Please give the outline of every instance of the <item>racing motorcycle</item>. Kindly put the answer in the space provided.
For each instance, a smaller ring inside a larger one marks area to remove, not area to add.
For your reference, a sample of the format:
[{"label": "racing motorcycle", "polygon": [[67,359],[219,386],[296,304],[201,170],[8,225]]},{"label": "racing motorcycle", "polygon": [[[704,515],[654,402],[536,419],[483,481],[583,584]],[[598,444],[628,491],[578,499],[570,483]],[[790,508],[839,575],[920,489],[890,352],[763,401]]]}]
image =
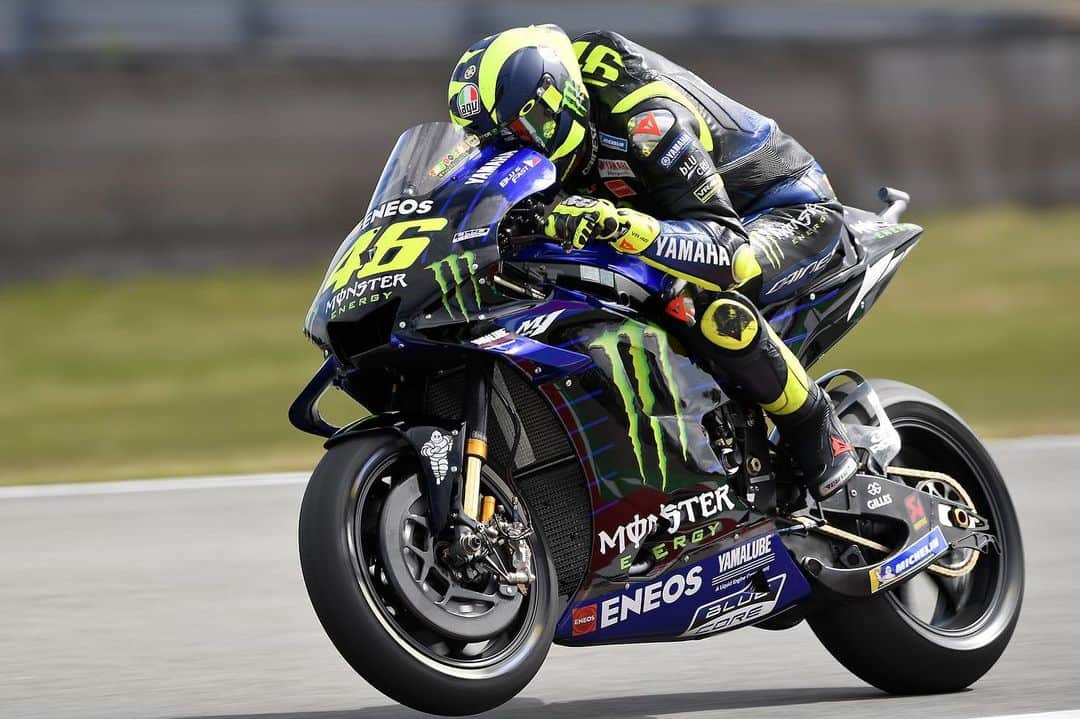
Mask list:
[{"label": "racing motorcycle", "polygon": [[[555,188],[555,166],[534,150],[482,145],[451,124],[431,123],[404,132],[385,166],[367,213],[338,249],[306,318],[305,333],[324,352],[324,362],[289,410],[295,427],[326,438],[326,453],[309,481],[300,512],[299,545],[304,580],[317,616],[339,652],[364,679],[400,703],[434,714],[463,715],[491,709],[516,695],[537,672],[552,642],[572,646],[702,638],[747,626],[779,631],[806,621],[829,651],[859,678],[890,693],[959,691],[981,677],[1002,654],[1018,619],[1023,591],[1023,556],[1017,519],[1003,479],[983,444],[955,412],[919,388],[839,369],[817,380],[833,399],[860,458],[860,469],[843,491],[817,504],[793,482],[790,462],[759,407],[741,401],[705,371],[666,322],[661,308],[682,289],[679,281],[604,245],[569,253],[538,234],[539,219]],[[808,367],[865,315],[920,237],[921,227],[898,221],[909,199],[900,191],[883,189],[881,214],[846,207],[847,229],[828,267],[803,295],[764,309],[770,324]],[[364,418],[339,429],[320,416],[318,399],[333,386],[368,410]]]}]

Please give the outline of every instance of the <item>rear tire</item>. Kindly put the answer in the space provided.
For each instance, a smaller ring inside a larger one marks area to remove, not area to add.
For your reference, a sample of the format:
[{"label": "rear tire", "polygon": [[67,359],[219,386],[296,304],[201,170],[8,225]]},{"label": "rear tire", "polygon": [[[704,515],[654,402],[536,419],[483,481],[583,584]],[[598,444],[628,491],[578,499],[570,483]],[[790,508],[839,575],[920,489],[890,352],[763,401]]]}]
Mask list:
[{"label": "rear tire", "polygon": [[[299,545],[301,566],[311,602],[327,634],[346,661],[380,692],[413,709],[443,715],[467,715],[489,710],[511,699],[529,683],[545,659],[556,627],[556,582],[537,522],[532,521],[534,535],[528,540],[533,553],[533,571],[537,578],[523,604],[521,628],[487,661],[479,654],[473,662],[466,644],[465,654],[440,657],[416,640],[416,636],[430,640],[434,633],[417,620],[407,625],[406,611],[383,602],[388,583],[376,586],[380,569],[374,570],[374,578],[363,575],[360,565],[377,565],[378,560],[356,552],[361,530],[348,530],[367,494],[366,487],[384,485],[395,457],[410,459],[416,453],[394,432],[375,432],[356,437],[330,448],[314,472],[303,498],[299,524]],[[378,513],[391,503],[375,504]]]},{"label": "rear tire", "polygon": [[[971,494],[979,511],[988,517],[1001,554],[982,555],[971,571],[965,601],[938,598],[928,614],[913,611],[902,599],[903,586],[872,598],[832,604],[808,618],[809,625],[830,653],[856,676],[885,691],[896,694],[919,694],[958,691],[977,681],[994,665],[1008,644],[1020,614],[1024,580],[1023,552],[1017,517],[1000,472],[978,437],[955,412],[931,395],[913,386],[891,381],[871,380],[889,417],[901,435],[904,446],[895,464],[950,473]],[[925,573],[911,581],[935,582],[940,580]],[[949,606],[956,607],[950,617]]]}]

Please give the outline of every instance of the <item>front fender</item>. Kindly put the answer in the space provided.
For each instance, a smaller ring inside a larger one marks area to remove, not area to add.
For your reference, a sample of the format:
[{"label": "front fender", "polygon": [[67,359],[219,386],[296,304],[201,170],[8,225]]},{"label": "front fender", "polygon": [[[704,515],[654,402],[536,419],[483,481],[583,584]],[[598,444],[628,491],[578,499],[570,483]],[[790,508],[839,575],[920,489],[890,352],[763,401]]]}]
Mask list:
[{"label": "front fender", "polygon": [[416,453],[418,469],[422,478],[421,489],[428,502],[428,515],[433,532],[439,534],[446,526],[452,506],[459,505],[461,501],[460,494],[454,492],[464,469],[465,423],[455,429],[426,418],[409,418],[400,413],[393,412],[366,417],[336,431],[323,445],[328,449],[358,436],[379,432],[394,432],[408,443]]}]

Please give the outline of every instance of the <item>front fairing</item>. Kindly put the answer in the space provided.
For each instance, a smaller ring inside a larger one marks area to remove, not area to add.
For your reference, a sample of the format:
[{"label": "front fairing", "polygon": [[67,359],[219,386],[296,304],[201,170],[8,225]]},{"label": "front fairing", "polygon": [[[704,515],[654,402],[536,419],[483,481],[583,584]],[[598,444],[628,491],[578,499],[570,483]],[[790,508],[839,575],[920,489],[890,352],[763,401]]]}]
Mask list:
[{"label": "front fairing", "polygon": [[[333,351],[332,324],[356,323],[381,310],[395,325],[456,294],[459,286],[476,283],[475,276],[498,260],[497,225],[509,209],[522,200],[553,185],[556,170],[549,160],[531,149],[506,150],[496,146],[477,147],[469,142],[461,129],[447,123],[432,123],[415,127],[402,135],[387,163],[368,212],[340,246],[307,314],[305,333],[324,350]],[[379,327],[389,324],[384,317]]]}]

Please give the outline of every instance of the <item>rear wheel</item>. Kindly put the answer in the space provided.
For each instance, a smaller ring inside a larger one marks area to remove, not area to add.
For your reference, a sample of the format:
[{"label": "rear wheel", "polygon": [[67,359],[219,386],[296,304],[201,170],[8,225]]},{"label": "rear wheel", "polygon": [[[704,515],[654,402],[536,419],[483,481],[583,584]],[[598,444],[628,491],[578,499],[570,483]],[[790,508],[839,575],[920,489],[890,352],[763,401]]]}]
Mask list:
[{"label": "rear wheel", "polygon": [[[499,584],[493,577],[467,577],[441,560],[440,540],[428,528],[426,501],[420,491],[414,451],[394,432],[367,433],[331,448],[312,475],[301,509],[299,533],[301,566],[313,607],[334,645],[354,669],[379,690],[403,704],[422,711],[447,715],[473,714],[496,707],[513,697],[531,680],[546,656],[555,628],[555,579],[542,538],[525,505],[521,508],[534,532],[528,539],[534,581],[526,594]],[[507,508],[512,505],[512,489],[489,469],[481,481],[482,491]]]},{"label": "rear wheel", "polygon": [[[939,400],[917,388],[893,381],[871,380],[880,400],[901,438],[902,449],[892,466],[916,470],[892,476],[928,493],[968,501],[976,512],[988,520],[999,551],[980,556],[968,549],[947,554],[933,567],[893,590],[868,599],[834,604],[808,618],[811,628],[831,654],[858,677],[881,689],[898,695],[955,691],[969,686],[989,670],[1007,646],[1020,614],[1024,579],[1023,553],[1017,517],[1001,475],[983,444],[959,416]],[[865,418],[853,417],[852,421],[865,422]]]}]

